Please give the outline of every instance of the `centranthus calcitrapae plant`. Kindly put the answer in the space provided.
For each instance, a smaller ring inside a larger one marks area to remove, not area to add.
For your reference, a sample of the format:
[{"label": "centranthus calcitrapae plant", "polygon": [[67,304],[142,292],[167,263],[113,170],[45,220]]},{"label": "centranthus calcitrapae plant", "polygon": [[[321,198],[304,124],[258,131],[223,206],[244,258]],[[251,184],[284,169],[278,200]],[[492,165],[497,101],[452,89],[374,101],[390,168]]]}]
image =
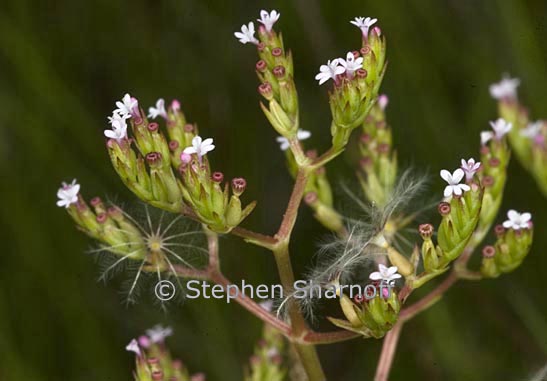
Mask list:
[{"label": "centranthus calcitrapae plant", "polygon": [[[512,146],[518,157],[545,190],[545,123],[529,124],[526,114],[516,100],[516,80],[505,79],[490,90],[500,101],[500,118],[489,123],[489,130],[482,133],[476,158],[454,158],[453,163],[435,163],[441,176],[434,179],[445,187],[437,202],[438,217],[430,223],[416,224],[420,202],[427,198],[424,177],[399,167],[391,128],[386,119],[388,96],[378,94],[386,69],[386,38],[374,18],[357,17],[350,22],[360,30],[361,42],[347,47],[341,58],[326,59],[315,78],[321,88],[328,87],[331,115],[330,130],[300,125],[301,110],[294,75],[293,56],[275,26],[281,15],[275,11],[261,11],[256,30],[254,21],[243,25],[235,35],[242,44],[254,45],[259,56],[255,66],[262,111],[274,130],[295,184],[278,230],[269,236],[240,226],[258,204],[245,199],[246,180],[241,177],[227,178],[213,158],[215,153],[230,150],[188,121],[179,102],[160,99],[146,112],[129,93],[117,102],[104,134],[111,163],[124,184],[144,203],[162,211],[158,219],[147,209],[144,221],[127,213],[120,204],[103,202],[98,196],[86,202],[75,179],[58,190],[58,205],[65,208],[80,230],[99,242],[98,252],[108,253],[111,261],[105,273],[123,266],[135,269],[128,294],[130,300],[140,281],[147,277],[160,281],[171,279],[184,292],[183,280],[208,281],[229,292],[235,284],[222,272],[219,235],[230,234],[241,238],[245,243],[261,247],[273,253],[283,292],[273,305],[244,295],[234,294],[234,300],[266,324],[264,336],[246,368],[245,380],[326,380],[315,346],[359,338],[384,340],[374,380],[387,380],[401,330],[407,321],[432,305],[457,281],[495,278],[520,266],[532,245],[533,227],[530,213],[508,210],[506,220],[500,214]],[[163,339],[173,332],[160,328],[131,342],[127,349],[137,354],[136,381],[205,379],[203,374],[190,376],[180,362],[172,360]],[[303,275],[306,285],[300,289],[291,262],[291,237],[302,201],[311,208],[316,218],[335,237],[322,246],[316,265]],[[360,155],[355,171],[361,189],[347,193],[362,212],[359,217],[344,215],[337,208],[326,166],[347,149],[353,139]],[[321,154],[307,146],[312,134],[331,134],[331,147]],[[323,298],[337,298],[336,310],[321,317],[316,308]],[[412,292],[439,277],[444,279],[421,299],[411,300]],[[473,270],[467,265],[476,251],[482,252],[482,264]],[[314,320],[327,319],[333,326],[331,330],[315,330]],[[404,232],[411,229],[420,234],[414,243]],[[489,232],[495,233],[496,241],[484,242]]]}]

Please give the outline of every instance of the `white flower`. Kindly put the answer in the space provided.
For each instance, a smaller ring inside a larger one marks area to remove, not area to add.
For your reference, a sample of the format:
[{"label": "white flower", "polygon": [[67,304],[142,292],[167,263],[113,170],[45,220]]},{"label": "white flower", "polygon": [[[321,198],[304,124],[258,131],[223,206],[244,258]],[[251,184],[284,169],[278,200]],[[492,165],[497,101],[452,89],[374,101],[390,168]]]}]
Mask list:
[{"label": "white flower", "polygon": [[70,185],[64,182],[62,183],[62,187],[58,189],[57,196],[59,199],[57,202],[57,206],[62,207],[68,208],[72,204],[76,203],[78,200],[78,194],[80,189],[80,185],[76,183],[76,179],[74,179]]},{"label": "white flower", "polygon": [[369,29],[369,28],[378,21],[376,18],[365,17],[367,18],[361,17],[357,17],[352,21],[350,21],[350,23],[360,28],[362,32],[363,36],[368,37]]},{"label": "white flower", "polygon": [[529,228],[531,220],[531,213],[520,213],[514,210],[509,210],[507,214],[508,220],[502,223],[504,228],[510,229],[517,230]]},{"label": "white flower", "polygon": [[319,85],[321,85],[330,79],[334,79],[336,75],[343,74],[346,69],[342,66],[340,66],[340,62],[342,59],[338,58],[333,60],[328,60],[326,65],[320,65],[320,72],[314,78],[319,81]]},{"label": "white flower", "polygon": [[512,123],[507,122],[503,118],[499,118],[495,121],[489,121],[490,125],[494,131],[485,131],[481,132],[481,144],[484,145],[489,141],[494,138],[497,140],[501,140],[512,128]]},{"label": "white flower", "polygon": [[260,42],[254,37],[255,31],[254,24],[253,22],[249,22],[248,26],[246,25],[242,25],[241,30],[241,32],[235,32],[234,34],[236,38],[238,38],[241,43],[245,44],[249,42],[250,42],[254,44],[258,44]]},{"label": "white flower", "polygon": [[112,128],[111,130],[104,130],[104,135],[108,138],[118,140],[125,139],[127,136],[127,124],[126,119],[130,118],[130,115],[121,115],[117,109],[113,113],[112,117],[108,117],[109,122]]},{"label": "white flower", "polygon": [[146,329],[146,333],[152,343],[163,343],[165,339],[173,334],[173,329],[170,327],[162,327],[161,325],[157,325],[152,328],[147,330]]},{"label": "white flower", "polygon": [[482,131],[480,134],[481,141],[481,145],[484,145],[494,137],[494,133],[490,131]]},{"label": "white flower", "polygon": [[148,117],[154,119],[158,116],[165,118],[163,119],[167,119],[167,113],[165,107],[165,102],[163,98],[159,98],[156,102],[156,103],[155,107],[149,107],[149,110]]},{"label": "white flower", "polygon": [[[287,150],[290,146],[288,139],[282,136],[280,136],[276,138],[277,141],[280,145],[280,149],[283,151]],[[298,128],[297,134],[296,136],[299,141],[308,139],[311,135],[311,132],[305,130],[299,129]]]},{"label": "white flower", "polygon": [[197,154],[199,161],[201,162],[202,156],[215,149],[215,145],[214,147],[212,138],[208,138],[204,140],[199,136],[195,136],[192,140],[192,146],[188,147],[183,150],[183,153],[191,155],[192,154]]},{"label": "white flower", "polygon": [[125,349],[128,351],[133,352],[138,356],[141,356],[141,352],[140,348],[136,339],[133,339],[126,347]]},{"label": "white flower", "polygon": [[495,99],[516,99],[517,95],[517,88],[520,84],[520,80],[517,78],[511,78],[505,74],[501,81],[497,83],[492,84],[489,88],[491,96]]},{"label": "white flower", "polygon": [[138,105],[138,101],[134,98],[131,97],[130,94],[126,93],[122,99],[122,101],[117,101],[116,103],[117,109],[114,110],[114,113],[118,112],[120,115],[125,116],[129,116],[133,115],[133,111]]},{"label": "white flower", "polygon": [[377,99],[378,104],[381,109],[381,110],[385,110],[389,102],[389,99],[387,95],[383,94],[382,94],[378,96],[378,101]]},{"label": "white flower", "polygon": [[353,72],[361,68],[362,68],[363,62],[363,57],[359,57],[355,59],[353,52],[348,52],[346,58],[346,60],[342,59],[340,59],[340,64],[344,67],[346,72],[351,76]]},{"label": "white flower", "polygon": [[401,275],[397,273],[398,269],[396,266],[387,267],[383,264],[379,264],[379,268],[378,269],[379,271],[371,273],[368,277],[372,280],[381,280],[386,282],[389,283],[393,280],[401,278]]},{"label": "white flower", "polygon": [[521,130],[520,133],[523,136],[533,140],[534,139],[540,134],[543,126],[543,121],[540,120],[533,123],[528,124],[527,127]]},{"label": "white flower", "polygon": [[465,191],[469,191],[470,187],[466,184],[460,184],[460,183],[464,176],[464,172],[461,168],[457,168],[452,174],[447,170],[440,170],[440,175],[448,184],[444,190],[444,197],[448,197],[453,194],[457,196],[461,196]]},{"label": "white flower", "polygon": [[503,118],[499,118],[495,121],[490,121],[490,124],[493,130],[494,130],[494,134],[496,139],[501,140],[512,128],[512,123],[506,122]]},{"label": "white flower", "polygon": [[470,181],[478,170],[480,168],[481,164],[480,162],[475,162],[474,158],[471,158],[468,160],[461,159],[461,168],[465,173],[467,182],[468,181]]},{"label": "white flower", "polygon": [[279,19],[280,15],[276,10],[272,10],[269,14],[266,10],[261,10],[260,15],[260,19],[257,19],[257,21],[263,24],[268,32],[270,32],[273,26],[278,19]]}]

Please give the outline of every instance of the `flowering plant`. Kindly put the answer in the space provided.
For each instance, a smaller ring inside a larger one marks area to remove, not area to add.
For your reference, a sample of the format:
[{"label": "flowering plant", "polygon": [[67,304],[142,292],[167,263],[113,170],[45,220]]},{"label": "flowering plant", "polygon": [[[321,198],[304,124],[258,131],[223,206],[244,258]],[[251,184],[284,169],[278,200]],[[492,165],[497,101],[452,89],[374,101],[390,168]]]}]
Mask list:
[{"label": "flowering plant", "polygon": [[[544,190],[547,164],[544,142],[545,124],[529,124],[526,113],[516,100],[516,80],[506,79],[490,88],[492,96],[500,100],[500,118],[490,123],[491,129],[480,134],[480,160],[459,158],[460,167],[438,172],[446,184],[437,206],[440,222],[415,224],[420,211],[407,207],[425,194],[424,178],[399,167],[391,129],[385,116],[389,97],[378,93],[387,68],[386,39],[375,18],[359,17],[351,21],[361,32],[360,45],[320,66],[315,78],[320,86],[328,84],[331,119],[330,128],[331,147],[322,154],[304,148],[312,132],[300,126],[300,112],[292,52],[286,49],[282,36],[273,28],[280,18],[278,11],[261,11],[257,29],[252,21],[233,34],[243,44],[256,45],[259,60],[255,64],[262,112],[279,136],[277,140],[285,156],[289,173],[295,178],[294,187],[279,227],[273,236],[255,232],[240,226],[257,205],[243,202],[247,181],[239,176],[225,182],[225,175],[214,166],[213,153],[226,148],[211,138],[202,138],[196,124],[189,123],[177,99],[167,105],[161,98],[145,113],[138,100],[127,93],[117,103],[104,133],[111,163],[124,184],[143,202],[175,217],[163,226],[164,213],[155,227],[150,214],[144,226],[117,204],[106,203],[96,196],[87,203],[76,180],[58,189],[58,206],[65,208],[80,230],[99,242],[99,251],[108,252],[115,259],[107,271],[125,262],[137,263],[138,271],[129,293],[131,297],[142,274],[157,276],[159,282],[170,279],[184,291],[183,279],[207,280],[228,291],[233,284],[221,270],[219,234],[232,234],[272,252],[284,293],[271,307],[243,295],[235,296],[236,301],[266,324],[263,341],[258,345],[246,373],[246,380],[283,380],[288,373],[299,372],[310,380],[325,380],[315,346],[348,340],[359,337],[384,340],[375,380],[387,379],[403,324],[438,300],[456,281],[494,278],[518,268],[528,253],[534,236],[531,214],[509,210],[506,221],[495,227],[496,241],[483,247],[481,268],[471,269],[468,263],[498,218],[512,149]],[[291,238],[302,200],[312,209],[317,220],[336,237],[324,247],[323,259],[308,274],[308,279],[324,288],[335,287],[338,304],[331,316],[322,316],[337,327],[327,331],[314,329],[318,299],[312,291],[302,299],[297,298],[290,251]],[[136,354],[135,380],[203,380],[203,374],[191,376],[179,361],[173,361],[164,340],[173,333],[167,328],[157,327],[129,343],[126,349]],[[360,158],[355,170],[362,192],[348,194],[367,216],[358,218],[344,215],[338,210],[325,166],[349,148],[354,140]],[[416,302],[408,302],[413,291],[447,273],[442,283]],[[201,229],[166,235],[171,229],[185,221],[197,221]],[[405,250],[403,232],[411,225],[422,238]],[[343,290],[352,283],[365,287],[354,296]],[[205,236],[205,246],[188,241],[191,236]]]}]

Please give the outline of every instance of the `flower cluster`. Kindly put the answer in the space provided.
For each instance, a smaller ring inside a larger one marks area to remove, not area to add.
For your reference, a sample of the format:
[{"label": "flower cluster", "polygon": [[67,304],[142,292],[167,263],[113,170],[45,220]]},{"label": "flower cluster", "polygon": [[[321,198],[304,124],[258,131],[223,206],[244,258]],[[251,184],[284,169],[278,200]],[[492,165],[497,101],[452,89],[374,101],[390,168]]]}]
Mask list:
[{"label": "flower cluster", "polygon": [[173,359],[165,343],[165,339],[172,334],[172,329],[168,327],[155,326],[155,327],[146,331],[146,335],[141,336],[137,339],[133,339],[126,347],[126,351],[133,352],[136,356],[136,368],[134,374],[135,381],[161,381],[165,380],[176,381],[205,381],[205,375],[201,373],[190,375],[188,371],[181,361],[177,359]]},{"label": "flower cluster", "polygon": [[520,213],[514,210],[509,210],[507,214],[508,219],[501,225],[496,226],[494,230],[497,236],[497,240],[493,246],[488,245],[483,248],[483,256],[481,268],[482,275],[489,278],[494,278],[504,273],[511,272],[519,266],[527,255],[531,246],[533,234],[533,227],[530,213]]},{"label": "flower cluster", "polygon": [[521,164],[534,178],[542,192],[547,196],[547,147],[546,143],[547,135],[547,123],[540,121],[533,122],[529,119],[528,110],[519,103],[517,95],[517,88],[520,83],[519,79],[505,76],[500,82],[492,85],[490,89],[491,95],[498,100],[498,108],[500,117],[512,125],[512,127],[508,134],[511,146]]},{"label": "flower cluster", "polygon": [[249,368],[246,369],[244,381],[282,381],[286,379],[287,374],[287,370],[283,363],[284,362],[283,353],[285,349],[285,345],[283,337],[276,331],[268,326],[264,326],[262,338],[257,345],[249,362]]},{"label": "flower cluster", "polygon": [[77,225],[79,229],[98,241],[114,254],[125,258],[138,259],[143,259],[147,251],[145,238],[139,229],[118,206],[112,205],[107,208],[103,201],[98,197],[93,198],[88,205],[80,193],[80,185],[75,180],[68,186],[65,182],[59,190],[57,195],[59,199],[57,205],[66,208],[69,214],[73,219]]},{"label": "flower cluster", "polygon": [[362,124],[365,118],[376,101],[379,89],[385,69],[385,59],[386,49],[385,40],[381,33],[380,29],[376,27],[369,33],[369,28],[378,20],[367,18],[357,18],[351,23],[361,28],[363,35],[362,49],[348,52],[344,58],[338,58],[328,61],[326,65],[320,65],[320,71],[315,78],[321,85],[332,78],[334,86],[330,96],[331,111],[333,118],[331,133],[333,137],[333,147],[340,150],[346,145],[352,130]]},{"label": "flower cluster", "polygon": [[[374,291],[372,295],[356,295],[352,301],[345,293],[340,296],[340,306],[347,320],[338,319],[329,317],[329,321],[341,328],[355,332],[367,337],[381,338],[391,329],[398,319],[399,313],[401,307],[397,293],[392,287],[395,280],[401,278],[401,275],[397,273],[398,269],[396,266],[386,267],[380,263],[378,271],[370,273],[369,277],[372,281],[371,285],[375,290],[380,288],[380,292]],[[365,287],[365,294],[369,291],[369,287]]]}]

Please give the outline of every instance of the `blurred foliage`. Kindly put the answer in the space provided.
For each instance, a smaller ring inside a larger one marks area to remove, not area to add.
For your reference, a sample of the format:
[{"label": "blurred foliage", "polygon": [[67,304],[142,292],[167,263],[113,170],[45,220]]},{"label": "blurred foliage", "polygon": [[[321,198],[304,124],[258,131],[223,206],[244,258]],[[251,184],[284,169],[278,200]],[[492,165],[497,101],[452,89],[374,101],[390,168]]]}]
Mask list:
[{"label": "blurred foliage", "polygon": [[[193,370],[207,371],[211,380],[239,380],[262,326],[238,306],[216,301],[189,301],[164,313],[155,305],[146,301],[126,308],[117,280],[105,285],[97,283],[98,267],[91,256],[83,254],[91,243],[73,227],[70,219],[54,203],[59,182],[77,177],[87,198],[97,194],[137,201],[120,183],[109,163],[102,134],[115,101],[128,91],[148,106],[158,97],[179,98],[189,119],[198,123],[204,135],[214,136],[218,149],[210,156],[214,167],[230,175],[248,178],[247,197],[260,203],[245,225],[270,233],[280,221],[292,184],[272,131],[258,107],[257,81],[253,73],[256,56],[253,48],[240,45],[232,34],[246,21],[256,18],[261,7],[278,9],[282,15],[279,26],[294,54],[297,86],[301,99],[302,126],[314,133],[309,143],[322,150],[328,146],[330,121],[326,89],[319,91],[314,76],[320,64],[359,45],[359,31],[348,23],[353,16],[375,16],[388,38],[389,68],[382,88],[392,99],[387,110],[401,164],[430,170],[435,179],[431,192],[440,192],[443,183],[436,176],[441,167],[455,168],[461,157],[478,156],[479,133],[496,114],[496,103],[489,98],[487,86],[507,72],[522,79],[521,96],[536,118],[546,117],[547,67],[547,3],[543,0],[377,0],[252,2],[248,0],[76,1],[3,0],[0,5],[0,145],[2,249],[0,271],[0,380],[129,380],[134,358],[122,349],[131,338],[158,322],[174,325],[176,335],[170,339],[172,350]],[[406,326],[395,362],[393,379],[463,380],[524,379],[542,366],[547,356],[547,303],[543,271],[547,268],[546,202],[525,170],[512,162],[504,206],[533,212],[537,232],[533,250],[519,270],[494,281],[457,285],[444,300]],[[333,380],[369,379],[373,373],[381,342],[356,340],[319,349],[327,372]],[[237,280],[276,282],[273,259],[261,251],[228,236],[221,241],[225,271]],[[300,272],[312,263],[316,242],[325,232],[304,208],[294,234],[295,267]],[[336,184],[352,174],[350,153],[335,162],[329,176]]]}]

